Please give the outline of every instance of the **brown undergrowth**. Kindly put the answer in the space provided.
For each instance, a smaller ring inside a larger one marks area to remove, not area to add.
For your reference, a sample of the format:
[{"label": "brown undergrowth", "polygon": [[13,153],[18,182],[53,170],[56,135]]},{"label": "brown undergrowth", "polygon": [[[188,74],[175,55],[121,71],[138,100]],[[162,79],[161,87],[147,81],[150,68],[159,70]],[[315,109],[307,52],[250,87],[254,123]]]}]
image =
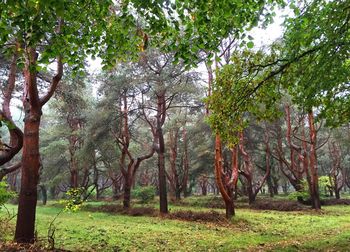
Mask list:
[{"label": "brown undergrowth", "polygon": [[83,211],[84,210],[92,212],[100,212],[116,214],[120,214],[132,216],[157,216],[158,214],[156,209],[149,207],[135,207],[127,209],[123,208],[123,206],[114,204],[107,204],[105,205],[97,206],[93,206],[87,205],[83,207]]},{"label": "brown undergrowth", "polygon": [[57,249],[49,250],[43,247],[36,243],[32,244],[21,244],[13,242],[7,242],[3,243],[0,243],[0,251],[13,252],[19,252],[17,251],[26,252],[44,252],[48,251],[57,252],[70,252],[69,250],[59,249]]},{"label": "brown undergrowth", "polygon": [[258,200],[251,205],[250,204],[250,208],[258,210],[267,210],[286,211],[302,211],[310,209],[311,208],[295,201],[277,200]]}]

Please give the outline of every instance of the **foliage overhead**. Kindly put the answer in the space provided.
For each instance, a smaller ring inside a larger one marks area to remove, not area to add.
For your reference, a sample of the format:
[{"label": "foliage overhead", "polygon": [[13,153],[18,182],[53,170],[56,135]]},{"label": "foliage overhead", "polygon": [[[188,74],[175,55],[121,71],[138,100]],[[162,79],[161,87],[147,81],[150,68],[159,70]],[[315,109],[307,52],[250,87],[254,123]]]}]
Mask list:
[{"label": "foliage overhead", "polygon": [[308,111],[314,107],[318,108],[320,118],[326,118],[328,126],[337,126],[348,122],[350,118],[350,105],[349,92],[350,70],[349,66],[350,26],[350,9],[348,0],[341,0],[331,1],[321,0],[319,1],[313,1],[309,4],[305,6],[295,6],[294,11],[297,17],[287,19],[285,24],[286,30],[284,37],[284,46],[282,54],[285,59],[300,58],[290,69],[283,81],[292,96],[294,101],[303,108]]}]

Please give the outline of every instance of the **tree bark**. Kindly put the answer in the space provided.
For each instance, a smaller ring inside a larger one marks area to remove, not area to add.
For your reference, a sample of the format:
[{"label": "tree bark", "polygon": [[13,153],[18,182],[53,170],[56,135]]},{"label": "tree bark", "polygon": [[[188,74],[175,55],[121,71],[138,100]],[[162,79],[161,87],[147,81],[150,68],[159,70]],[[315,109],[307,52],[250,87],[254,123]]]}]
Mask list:
[{"label": "tree bark", "polygon": [[[4,96],[2,104],[2,110],[0,110],[0,119],[10,122],[11,126],[8,129],[10,136],[10,142],[8,148],[4,151],[0,151],[0,166],[5,164],[11,160],[22,148],[23,144],[23,133],[15,124],[12,119],[12,116],[10,108],[10,104],[15,88],[15,84],[17,67],[18,51],[20,45],[16,44],[10,66],[8,79],[7,84],[4,89],[3,94]],[[0,171],[0,175],[4,176],[9,173],[14,171],[17,169],[5,169]]]},{"label": "tree bark", "polygon": [[317,160],[316,149],[316,145],[317,141],[316,136],[317,136],[317,132],[315,128],[314,121],[313,113],[311,110],[308,114],[309,129],[310,139],[310,154],[309,158],[311,181],[311,185],[312,196],[311,194],[312,200],[312,204],[313,208],[317,210],[321,209],[320,197],[319,193],[318,174]]},{"label": "tree bark", "polygon": [[132,184],[130,180],[131,179],[129,179],[125,181],[124,186],[123,204],[123,207],[126,209],[130,208],[131,194],[131,188]]},{"label": "tree bark", "polygon": [[40,187],[39,185],[42,197],[42,201],[43,205],[46,205],[47,201],[47,190],[45,185],[40,185]]},{"label": "tree bark", "polygon": [[[225,203],[226,215],[227,220],[231,218],[235,215],[235,210],[233,192],[234,188],[236,188],[236,184],[238,179],[234,174],[238,174],[238,166],[235,165],[237,164],[234,160],[232,163],[232,168],[231,179],[223,171],[223,167],[222,146],[220,136],[216,133],[215,142],[215,175],[216,183]],[[232,158],[236,160],[236,154],[239,154],[235,151],[234,147],[232,151],[233,154]]]},{"label": "tree bark", "polygon": [[60,57],[57,60],[57,73],[53,78],[51,84],[47,93],[44,97],[40,99],[38,94],[36,66],[37,54],[34,48],[26,48],[26,52],[25,67],[23,72],[25,81],[24,85],[23,106],[25,114],[24,123],[24,134],[21,173],[21,188],[19,196],[19,201],[15,237],[15,241],[21,243],[34,243],[35,218],[37,199],[37,189],[39,178],[40,159],[39,148],[39,131],[42,112],[42,107],[52,96],[63,74],[63,68],[62,61]]},{"label": "tree bark", "polygon": [[20,190],[17,221],[15,236],[16,242],[25,243],[34,243],[35,217],[35,213],[37,201],[37,188],[39,176],[40,161],[39,156],[39,139],[40,113],[34,111],[30,113],[29,117],[25,119],[24,134],[24,140],[22,158],[21,188]]},{"label": "tree bark", "polygon": [[[158,157],[158,179],[159,187],[160,209],[160,213],[167,214],[168,212],[167,188],[166,183],[165,159],[165,144],[163,132],[162,128],[164,124],[166,116],[166,109],[165,90],[161,90],[157,95],[157,100],[156,133],[156,138],[158,145],[157,151]],[[162,87],[162,84],[159,86]]]}]

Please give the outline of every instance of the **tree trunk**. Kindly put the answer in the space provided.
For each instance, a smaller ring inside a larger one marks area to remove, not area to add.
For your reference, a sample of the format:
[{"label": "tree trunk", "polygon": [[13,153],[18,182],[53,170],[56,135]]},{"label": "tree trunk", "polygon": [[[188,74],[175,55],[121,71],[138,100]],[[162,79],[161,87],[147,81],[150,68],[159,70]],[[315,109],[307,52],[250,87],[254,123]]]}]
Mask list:
[{"label": "tree trunk", "polygon": [[[168,203],[167,198],[166,181],[164,153],[160,149],[160,151],[158,154],[158,171],[159,187],[160,207],[160,212],[164,214],[168,213]],[[164,146],[163,144],[163,148],[164,150]],[[162,149],[162,147],[159,148]]]},{"label": "tree trunk", "polygon": [[310,155],[309,159],[310,159],[309,163],[310,167],[311,179],[312,197],[312,204],[313,208],[317,210],[321,209],[320,197],[319,193],[318,176],[317,160],[316,151],[316,136],[317,132],[315,128],[314,122],[313,113],[311,110],[308,114],[309,127],[310,139],[311,144],[310,145]]},{"label": "tree trunk", "polygon": [[[62,61],[60,57],[57,60],[57,74],[53,78],[47,94],[40,99],[38,94],[36,66],[37,54],[34,48],[27,47],[26,50],[25,67],[23,71],[25,81],[24,85],[23,106],[25,114],[24,123],[24,134],[22,160],[21,173],[21,188],[19,196],[19,201],[15,237],[15,242],[26,243],[34,243],[35,218],[37,199],[37,189],[39,178],[40,159],[39,148],[39,130],[42,111],[42,107],[52,96],[63,74],[63,68]],[[63,23],[61,19],[59,26]]]},{"label": "tree trunk", "polygon": [[169,213],[168,212],[167,187],[166,181],[165,160],[165,144],[163,132],[162,128],[164,124],[166,116],[166,109],[165,90],[162,82],[160,85],[161,90],[157,95],[157,105],[156,128],[156,137],[158,144],[158,148],[157,152],[158,156],[158,179],[159,187],[160,209],[160,213],[165,214]]},{"label": "tree trunk", "polygon": [[71,185],[70,183],[71,188],[78,188],[78,170],[76,169],[72,169],[71,171],[70,169],[71,179]]},{"label": "tree trunk", "polygon": [[279,184],[278,183],[278,179],[276,179],[272,178],[273,184],[273,189],[274,195],[278,195],[278,190]]},{"label": "tree trunk", "polygon": [[25,118],[24,127],[24,137],[22,159],[22,164],[21,187],[19,197],[19,202],[15,238],[16,242],[25,243],[34,243],[35,218],[37,199],[37,189],[39,177],[40,160],[39,155],[39,131],[41,111],[35,111],[30,111],[30,114]]},{"label": "tree trunk", "polygon": [[42,197],[42,201],[43,205],[46,205],[47,201],[47,190],[45,185],[40,185],[40,187],[39,185]]},{"label": "tree trunk", "polygon": [[248,183],[247,192],[248,190],[248,197],[249,205],[253,204],[254,203],[256,198],[256,194],[254,193],[253,184],[252,186],[252,181],[247,181]]},{"label": "tree trunk", "polygon": [[131,185],[130,180],[126,180],[124,186],[124,190],[123,203],[123,207],[126,209],[130,208],[131,194]]},{"label": "tree trunk", "polygon": [[336,199],[340,199],[340,190],[336,190],[335,193],[335,197]]},{"label": "tree trunk", "polygon": [[227,203],[225,200],[225,208],[226,212],[224,213],[226,213],[226,217],[227,219],[231,219],[234,215],[235,217],[235,213],[234,202],[232,199],[231,201],[227,201]]},{"label": "tree trunk", "polygon": [[113,191],[113,195],[112,196],[113,200],[118,200],[119,198],[119,194],[120,188],[119,183],[118,183],[114,181],[113,182],[112,187]]},{"label": "tree trunk", "polygon": [[271,176],[270,174],[267,179],[267,181],[268,191],[271,198],[275,197],[274,196],[274,189]]},{"label": "tree trunk", "polygon": [[226,218],[228,219],[232,218],[235,214],[234,205],[233,192],[232,188],[236,187],[237,178],[235,175],[238,171],[238,166],[236,166],[237,162],[235,162],[237,157],[236,155],[238,153],[234,147],[231,153],[233,153],[232,172],[231,176],[232,182],[230,183],[226,180],[222,178],[224,177],[223,170],[222,145],[220,137],[217,133],[216,135],[215,142],[215,178],[217,186],[222,196],[225,203],[226,213]]}]

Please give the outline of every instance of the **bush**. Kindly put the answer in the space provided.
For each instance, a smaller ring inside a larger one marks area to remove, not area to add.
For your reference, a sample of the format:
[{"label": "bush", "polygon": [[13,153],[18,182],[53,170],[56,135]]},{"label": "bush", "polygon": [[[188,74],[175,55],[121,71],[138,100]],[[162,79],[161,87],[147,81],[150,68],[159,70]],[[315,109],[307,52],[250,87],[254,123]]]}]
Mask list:
[{"label": "bush", "polygon": [[306,180],[304,178],[302,181],[302,190],[300,191],[296,191],[289,194],[288,197],[291,200],[295,200],[299,198],[302,198],[303,201],[305,201],[309,199],[310,197],[308,184]]},{"label": "bush", "polygon": [[82,195],[84,191],[83,188],[70,188],[66,193],[67,200],[62,200],[59,202],[65,205],[65,206],[64,210],[67,211],[75,212],[79,210],[83,204]]},{"label": "bush", "polygon": [[[297,191],[290,194],[289,194],[288,198],[291,200],[294,200],[300,197],[305,201],[309,200],[310,198],[309,187],[307,181],[304,179],[303,178],[302,185],[303,189],[301,191],[297,192]],[[328,188],[332,185],[328,176],[320,176],[318,180],[319,186],[319,188],[320,198],[323,199],[329,196],[327,194],[328,192]]]},{"label": "bush", "polygon": [[134,197],[140,200],[141,203],[144,204],[150,203],[154,198],[155,196],[155,188],[152,186],[148,186],[144,187],[137,187],[137,188],[133,190],[133,197]]},{"label": "bush", "polygon": [[1,209],[1,205],[5,204],[8,200],[15,197],[16,196],[15,192],[8,191],[6,182],[5,181],[1,181],[0,184],[0,207]]}]

